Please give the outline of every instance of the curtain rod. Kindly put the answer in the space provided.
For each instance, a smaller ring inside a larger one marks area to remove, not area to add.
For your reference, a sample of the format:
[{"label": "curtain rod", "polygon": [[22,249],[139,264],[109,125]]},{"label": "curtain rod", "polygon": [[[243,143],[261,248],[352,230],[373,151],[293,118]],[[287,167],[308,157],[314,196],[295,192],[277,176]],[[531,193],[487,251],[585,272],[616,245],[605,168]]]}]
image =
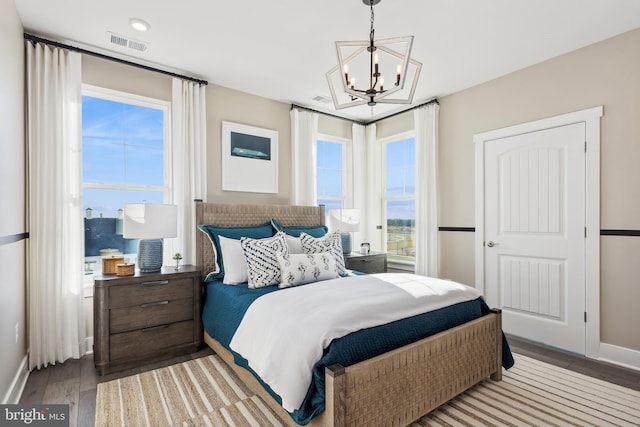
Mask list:
[{"label": "curtain rod", "polygon": [[207,81],[188,76],[183,75],[152,67],[99,53],[53,41],[30,34],[24,32],[24,39],[32,42],[33,43],[41,43],[54,46],[92,56],[139,68],[163,74],[204,85],[208,85]]},{"label": "curtain rod", "polygon": [[434,99],[392,114],[373,120],[368,122],[364,121],[360,121],[332,114],[317,110],[307,107],[294,104],[291,105],[291,110],[295,108],[317,113],[338,119],[339,119],[366,126],[404,113],[434,103],[439,105],[439,101],[435,98]]},{"label": "curtain rod", "polygon": [[367,122],[363,121],[360,121],[340,116],[325,112],[317,110],[308,107],[297,105],[299,104],[292,104],[290,110],[296,109],[300,109],[312,112],[331,117],[338,119],[343,120],[362,125],[367,125]]},{"label": "curtain rod", "polygon": [[434,103],[439,105],[439,102],[437,98],[434,98],[434,99],[412,107],[406,109],[374,120],[367,122],[367,125],[371,124],[376,123],[379,121],[383,120],[402,114],[422,107],[427,105],[434,104]]}]

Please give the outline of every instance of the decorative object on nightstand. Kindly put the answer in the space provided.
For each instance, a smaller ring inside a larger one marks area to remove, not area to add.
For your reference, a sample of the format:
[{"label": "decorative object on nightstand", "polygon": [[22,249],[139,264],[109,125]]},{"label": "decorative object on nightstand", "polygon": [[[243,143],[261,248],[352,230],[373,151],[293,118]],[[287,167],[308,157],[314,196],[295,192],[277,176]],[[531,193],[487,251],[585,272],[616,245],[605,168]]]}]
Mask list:
[{"label": "decorative object on nightstand", "polygon": [[345,266],[347,269],[370,274],[377,273],[383,273],[387,271],[387,254],[378,252],[370,252],[367,254],[355,253],[344,254]]},{"label": "decorative object on nightstand", "polygon": [[175,269],[176,271],[180,269],[180,262],[183,258],[181,254],[179,253],[175,253],[175,254],[173,257],[173,258],[176,262]]},{"label": "decorative object on nightstand", "polygon": [[332,230],[341,232],[343,253],[346,254],[351,253],[352,249],[352,238],[351,233],[360,231],[360,211],[356,209],[337,209],[329,211],[329,219]]},{"label": "decorative object on nightstand", "polygon": [[156,360],[161,360],[196,351],[202,342],[203,336],[201,317],[201,282],[200,269],[190,265],[182,265],[177,272],[173,266],[167,267],[156,273],[137,273],[132,276],[96,276],[94,280],[94,363],[100,374],[126,369]]},{"label": "decorative object on nightstand", "polygon": [[160,272],[163,262],[163,238],[177,237],[177,205],[159,204],[136,203],[134,204],[125,204],[124,209],[123,238],[139,238],[138,251],[138,265],[141,273]]},{"label": "decorative object on nightstand", "polygon": [[117,264],[117,276],[131,276],[135,274],[135,264],[131,263],[120,263],[122,264]]},{"label": "decorative object on nightstand", "polygon": [[124,262],[124,257],[120,255],[113,255],[102,258],[102,274],[108,275],[109,274],[117,274],[117,265]]}]

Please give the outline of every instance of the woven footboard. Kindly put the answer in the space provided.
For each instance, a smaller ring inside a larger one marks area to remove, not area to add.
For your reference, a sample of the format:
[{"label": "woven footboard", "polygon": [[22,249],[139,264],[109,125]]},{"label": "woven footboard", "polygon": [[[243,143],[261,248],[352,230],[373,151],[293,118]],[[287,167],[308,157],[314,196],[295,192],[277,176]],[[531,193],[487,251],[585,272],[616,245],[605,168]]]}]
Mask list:
[{"label": "woven footboard", "polygon": [[326,370],[326,404],[324,425],[343,426],[406,426],[489,376],[495,380],[500,380],[502,373],[501,311],[494,310],[491,314],[417,342],[349,367],[333,366]]},{"label": "woven footboard", "polygon": [[[501,314],[499,310],[493,310],[491,314],[379,356],[345,368],[335,365],[326,369],[325,380],[325,411],[311,421],[310,426],[406,426],[489,376],[494,380],[500,380],[502,373],[502,347]],[[241,378],[258,395],[287,423],[292,426],[297,425],[288,414],[262,387],[252,374],[243,368],[234,364],[233,355],[205,332],[205,341]]]}]

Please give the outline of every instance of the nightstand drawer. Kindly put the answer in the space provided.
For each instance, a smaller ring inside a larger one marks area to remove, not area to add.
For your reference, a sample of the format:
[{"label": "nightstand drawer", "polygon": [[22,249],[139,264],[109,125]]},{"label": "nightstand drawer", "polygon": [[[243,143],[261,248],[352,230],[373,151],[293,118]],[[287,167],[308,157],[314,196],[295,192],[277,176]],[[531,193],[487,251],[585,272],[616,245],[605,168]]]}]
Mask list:
[{"label": "nightstand drawer", "polygon": [[140,356],[145,355],[174,346],[190,343],[194,341],[194,322],[194,320],[162,325],[144,329],[116,334],[110,336],[110,360],[117,360],[123,358],[129,358],[133,355]]},{"label": "nightstand drawer", "polygon": [[137,283],[117,286],[113,286],[109,288],[109,308],[133,306],[148,303],[166,300],[170,300],[193,297],[193,279],[187,278],[179,278],[177,279],[164,279],[141,281]]},{"label": "nightstand drawer", "polygon": [[345,265],[347,269],[370,274],[377,273],[382,273],[387,271],[387,257],[386,253],[376,252],[371,252],[373,253],[365,254],[353,253],[344,255]]},{"label": "nightstand drawer", "polygon": [[385,265],[384,259],[380,257],[377,257],[372,259],[356,259],[349,261],[349,269],[365,273],[377,273],[385,271]]},{"label": "nightstand drawer", "polygon": [[185,298],[176,300],[164,300],[151,302],[129,307],[115,308],[110,310],[110,331],[112,334],[164,324],[193,319],[193,298]]}]

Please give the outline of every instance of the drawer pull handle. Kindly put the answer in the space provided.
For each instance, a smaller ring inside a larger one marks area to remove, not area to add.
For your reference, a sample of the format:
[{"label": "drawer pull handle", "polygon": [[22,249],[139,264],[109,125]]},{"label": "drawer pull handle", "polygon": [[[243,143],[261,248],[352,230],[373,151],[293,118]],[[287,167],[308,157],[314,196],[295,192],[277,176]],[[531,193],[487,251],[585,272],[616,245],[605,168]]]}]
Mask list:
[{"label": "drawer pull handle", "polygon": [[165,285],[169,283],[169,281],[167,280],[159,280],[157,281],[143,282],[139,285],[144,286],[154,286]]},{"label": "drawer pull handle", "polygon": [[162,325],[141,329],[142,332],[147,332],[155,330],[163,329],[169,327],[169,324],[165,324],[163,325]]},{"label": "drawer pull handle", "polygon": [[148,303],[142,304],[140,306],[141,308],[145,308],[162,305],[166,305],[169,304],[169,301],[167,300],[163,301],[161,301]]}]

